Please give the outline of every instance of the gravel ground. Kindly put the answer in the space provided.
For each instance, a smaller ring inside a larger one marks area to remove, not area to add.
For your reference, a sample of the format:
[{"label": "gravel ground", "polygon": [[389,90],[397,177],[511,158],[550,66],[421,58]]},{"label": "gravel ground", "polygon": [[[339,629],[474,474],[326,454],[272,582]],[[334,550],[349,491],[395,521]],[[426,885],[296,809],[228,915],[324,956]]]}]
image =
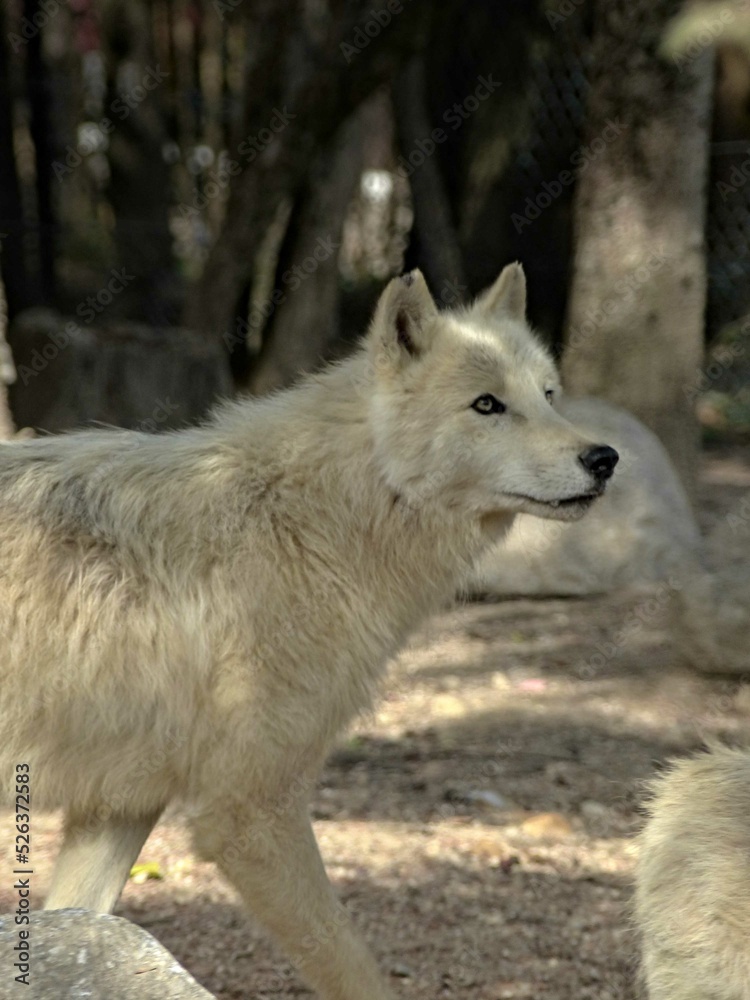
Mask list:
[{"label": "gravel ground", "polygon": [[[667,629],[667,592],[654,589],[582,600],[512,601],[460,606],[432,619],[394,664],[380,706],[340,742],[324,773],[313,804],[317,832],[332,880],[402,999],[468,998],[472,1000],[623,1000],[637,997],[635,945],[628,914],[634,855],[632,836],[639,826],[644,783],[671,756],[699,747],[708,734],[737,739],[750,716],[750,698],[738,680],[696,676],[673,661]],[[195,860],[176,814],[159,823],[139,860],[159,863],[163,879],[128,883],[117,912],[149,929],[213,994],[222,999],[311,997],[292,968],[242,912],[236,897],[210,866]],[[720,518],[750,489],[750,455],[737,448],[712,451],[704,456],[699,504],[704,529]],[[58,816],[36,813],[33,828],[36,905],[43,901],[59,831]],[[642,623],[619,648],[605,645],[629,613]],[[0,883],[0,912],[11,908],[11,878]],[[10,845],[10,814],[1,812],[0,835]]]}]

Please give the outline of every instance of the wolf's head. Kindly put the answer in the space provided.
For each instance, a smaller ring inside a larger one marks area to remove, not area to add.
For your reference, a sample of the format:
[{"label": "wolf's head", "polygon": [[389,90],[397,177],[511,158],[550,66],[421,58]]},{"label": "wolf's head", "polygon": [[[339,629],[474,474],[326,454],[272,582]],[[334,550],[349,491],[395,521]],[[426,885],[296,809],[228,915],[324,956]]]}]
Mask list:
[{"label": "wolf's head", "polygon": [[440,313],[419,270],[391,281],[380,298],[367,340],[375,383],[371,415],[377,454],[391,487],[412,503],[433,501],[482,516],[503,512],[525,512],[547,518],[571,520],[579,518],[602,492],[618,460],[617,453],[609,446],[590,441],[559,415],[554,406],[560,393],[558,372],[549,354],[535,338],[525,319],[526,293],[522,266],[513,263],[504,269],[494,284],[469,307]]}]

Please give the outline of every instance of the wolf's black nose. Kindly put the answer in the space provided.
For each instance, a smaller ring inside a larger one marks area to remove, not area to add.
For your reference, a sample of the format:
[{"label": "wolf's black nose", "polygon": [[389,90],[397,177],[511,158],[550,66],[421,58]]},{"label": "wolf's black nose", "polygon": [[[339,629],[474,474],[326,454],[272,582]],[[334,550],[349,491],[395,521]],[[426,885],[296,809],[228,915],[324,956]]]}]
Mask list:
[{"label": "wolf's black nose", "polygon": [[619,458],[617,451],[608,445],[594,445],[580,454],[579,459],[586,470],[590,472],[599,480],[608,480],[612,475]]}]

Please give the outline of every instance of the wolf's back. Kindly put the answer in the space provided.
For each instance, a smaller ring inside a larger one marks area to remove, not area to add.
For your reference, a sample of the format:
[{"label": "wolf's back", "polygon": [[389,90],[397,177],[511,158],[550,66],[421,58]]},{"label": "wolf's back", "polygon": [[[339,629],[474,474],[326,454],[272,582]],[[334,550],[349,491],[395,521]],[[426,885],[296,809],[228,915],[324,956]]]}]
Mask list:
[{"label": "wolf's back", "polygon": [[[231,578],[210,569],[238,539],[239,525],[248,526],[247,497],[223,488],[235,473],[206,432],[190,431],[160,436],[109,430],[66,435],[0,447],[0,798],[13,787],[14,766],[24,761],[33,767],[35,803],[40,807],[72,806],[87,810],[93,801],[115,801],[122,786],[133,786],[142,800],[148,781],[132,781],[133,761],[163,757],[165,734],[172,740],[191,728],[196,703],[212,664],[210,628],[221,631]],[[174,784],[174,767],[167,777]]]},{"label": "wolf's back", "polygon": [[636,919],[642,939],[643,971],[651,1000],[750,1000],[750,751],[713,747],[711,751],[674,763],[669,771],[654,782],[649,810],[650,817],[640,837],[635,904]]}]

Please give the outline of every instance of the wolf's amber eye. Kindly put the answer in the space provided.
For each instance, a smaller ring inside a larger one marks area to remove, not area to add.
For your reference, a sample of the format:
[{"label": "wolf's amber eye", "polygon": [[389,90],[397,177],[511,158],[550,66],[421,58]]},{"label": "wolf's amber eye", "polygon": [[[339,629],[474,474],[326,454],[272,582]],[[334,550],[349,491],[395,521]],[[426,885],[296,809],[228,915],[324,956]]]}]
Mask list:
[{"label": "wolf's amber eye", "polygon": [[491,394],[483,394],[472,403],[472,408],[477,412],[483,415],[486,415],[505,412],[506,406]]},{"label": "wolf's amber eye", "polygon": [[554,390],[548,388],[545,392],[545,397],[550,404],[553,402],[554,396]]}]

